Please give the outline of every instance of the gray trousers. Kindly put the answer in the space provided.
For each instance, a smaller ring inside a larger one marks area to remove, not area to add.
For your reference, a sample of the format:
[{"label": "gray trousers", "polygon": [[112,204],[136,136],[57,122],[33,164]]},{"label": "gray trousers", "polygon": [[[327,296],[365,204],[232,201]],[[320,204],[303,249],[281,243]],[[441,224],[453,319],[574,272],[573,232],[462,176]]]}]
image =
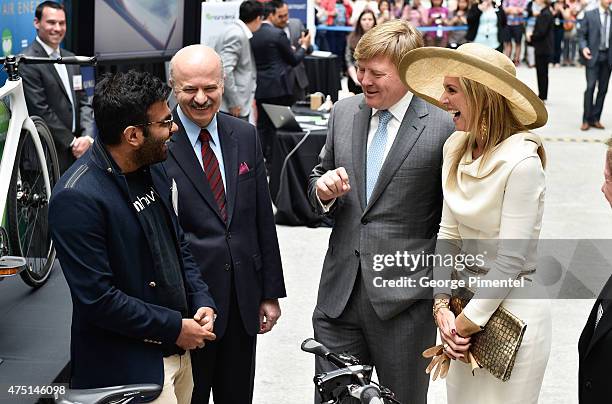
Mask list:
[{"label": "gray trousers", "polygon": [[[584,96],[584,101],[583,122],[593,124],[599,121],[603,110],[604,101],[607,91],[612,69],[608,62],[607,52],[600,52],[597,63],[592,67],[586,67],[586,73],[587,87]],[[596,86],[597,88],[597,95],[594,102],[593,99]]]},{"label": "gray trousers", "polygon": [[[362,364],[374,365],[381,385],[391,389],[402,404],[426,404],[429,378],[425,371],[429,361],[422,357],[422,352],[435,344],[436,330],[432,315],[432,300],[422,300],[415,303],[406,310],[391,319],[383,321],[376,314],[369,300],[362,277],[358,275],[352,294],[342,314],[337,318],[330,318],[316,307],[312,318],[315,339],[336,353],[347,352],[359,358]],[[336,368],[326,361],[317,357],[315,364],[316,374]],[[319,402],[317,393],[314,402]]]}]

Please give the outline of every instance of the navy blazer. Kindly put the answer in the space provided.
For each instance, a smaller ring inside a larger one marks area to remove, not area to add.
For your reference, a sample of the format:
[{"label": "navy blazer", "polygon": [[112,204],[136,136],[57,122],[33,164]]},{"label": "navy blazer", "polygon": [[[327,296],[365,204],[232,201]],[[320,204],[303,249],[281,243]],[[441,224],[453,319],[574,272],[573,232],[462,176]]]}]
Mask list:
[{"label": "navy blazer", "polygon": [[[585,12],[584,17],[581,23],[578,32],[578,41],[580,53],[580,61],[588,67],[594,67],[598,60],[599,56],[599,49],[601,42],[601,24],[599,6],[597,8]],[[608,49],[608,64],[612,67],[612,29],[610,29],[610,45]],[[585,47],[588,47],[591,53],[591,59],[589,60],[584,59],[582,52]]]},{"label": "navy blazer", "polygon": [[291,69],[301,63],[305,57],[306,51],[299,45],[294,52],[288,38],[283,30],[274,26],[269,23],[263,23],[260,29],[254,33],[250,41],[256,64],[257,74],[257,84],[255,98],[260,99],[279,97],[293,94],[293,84],[294,77]]},{"label": "navy blazer", "polygon": [[225,171],[227,224],[222,219],[202,168],[175,108],[173,115],[179,129],[171,138],[168,159],[163,163],[170,178],[176,181],[178,192],[178,216],[194,257],[202,269],[202,274],[217,305],[218,316],[215,322],[215,333],[220,339],[226,330],[232,278],[234,278],[237,299],[244,327],[249,335],[255,335],[259,329],[259,306],[263,299],[281,298],[286,296],[279,249],[263,157],[255,126],[221,112],[216,115]]},{"label": "navy blazer", "polygon": [[[612,360],[612,277],[610,277],[595,303],[580,337],[578,346],[579,354],[579,403],[584,404],[608,402],[612,393],[612,386],[610,382],[610,374],[609,367]],[[599,322],[597,328],[594,328],[598,309],[600,302],[604,308],[604,313]]]},{"label": "navy blazer", "polygon": [[[164,291],[166,281],[160,277],[156,267],[159,263],[153,261],[147,235],[132,204],[126,179],[100,142],[96,142],[88,152],[63,175],[54,189],[50,203],[49,224],[59,260],[71,292],[73,307],[71,341],[72,388],[90,388],[137,383],[163,384],[163,344],[174,345],[181,331],[182,317],[180,312],[163,307]],[[176,217],[170,208],[171,186],[162,166],[158,164],[150,167],[151,177],[164,207],[171,217],[176,250],[179,254],[190,317],[200,307],[215,307],[206,285],[201,278],[200,271],[189,251]]]}]

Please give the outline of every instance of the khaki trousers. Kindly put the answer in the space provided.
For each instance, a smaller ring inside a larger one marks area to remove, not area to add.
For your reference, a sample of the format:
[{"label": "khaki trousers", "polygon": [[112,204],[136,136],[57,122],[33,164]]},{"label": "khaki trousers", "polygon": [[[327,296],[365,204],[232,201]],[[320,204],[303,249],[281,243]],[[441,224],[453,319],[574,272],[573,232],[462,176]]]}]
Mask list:
[{"label": "khaki trousers", "polygon": [[164,365],[164,383],[162,392],[158,398],[150,403],[153,404],[190,404],[193,390],[193,382],[191,360],[189,350],[185,354],[181,355],[176,354],[163,359]]}]

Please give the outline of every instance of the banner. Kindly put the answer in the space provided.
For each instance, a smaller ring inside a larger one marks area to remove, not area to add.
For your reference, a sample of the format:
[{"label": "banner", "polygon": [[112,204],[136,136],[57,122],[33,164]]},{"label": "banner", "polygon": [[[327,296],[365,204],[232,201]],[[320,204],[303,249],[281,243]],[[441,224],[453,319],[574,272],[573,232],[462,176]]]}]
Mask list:
[{"label": "banner", "polygon": [[226,26],[239,18],[239,8],[241,3],[238,1],[233,1],[231,2],[214,3],[208,2],[202,3],[201,33],[200,42],[213,48],[218,38],[224,32]]},{"label": "banner", "polygon": [[[27,47],[36,37],[36,32],[33,23],[36,7],[43,0],[30,1],[2,0],[0,3],[0,31],[2,34],[2,56],[21,53],[22,49]],[[0,83],[5,83],[7,76],[3,70],[0,76]]]},{"label": "banner", "polygon": [[297,18],[301,20],[305,27],[307,27],[311,33],[312,39],[312,44],[314,44],[314,40],[316,32],[315,26],[314,15],[314,0],[286,0],[289,10],[289,18]]},{"label": "banner", "polygon": [[306,27],[308,22],[307,17],[308,4],[306,0],[286,0],[289,10],[289,18],[299,18]]}]

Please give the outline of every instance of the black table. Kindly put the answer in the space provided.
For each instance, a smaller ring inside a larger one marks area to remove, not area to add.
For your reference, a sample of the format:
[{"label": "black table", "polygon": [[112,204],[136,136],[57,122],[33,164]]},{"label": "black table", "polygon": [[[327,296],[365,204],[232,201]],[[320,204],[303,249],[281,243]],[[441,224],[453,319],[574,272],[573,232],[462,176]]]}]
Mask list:
[{"label": "black table", "polygon": [[332,55],[329,57],[321,57],[305,56],[304,62],[309,82],[307,93],[310,94],[317,92],[321,92],[326,95],[330,95],[333,102],[338,101],[338,92],[341,88],[340,65],[337,55]]},{"label": "black table", "polygon": [[[326,129],[312,131],[305,140],[305,132],[295,132],[277,131],[277,140],[274,151],[273,165],[270,177],[270,189],[273,201],[277,209],[275,220],[277,224],[298,226],[303,225],[314,227],[318,226],[325,222],[320,216],[313,212],[307,197],[308,177],[311,171],[319,163],[319,154],[326,141]],[[296,145],[304,140],[296,150]]]},{"label": "black table", "polygon": [[18,276],[4,279],[0,284],[0,357],[4,360],[0,365],[0,383],[4,390],[0,392],[0,403],[34,403],[39,395],[10,395],[7,391],[8,385],[47,385],[53,382],[65,384],[68,380],[65,371],[70,358],[70,333],[72,309],[72,303],[69,290],[57,260],[48,281],[41,289],[33,289],[25,285]]}]

